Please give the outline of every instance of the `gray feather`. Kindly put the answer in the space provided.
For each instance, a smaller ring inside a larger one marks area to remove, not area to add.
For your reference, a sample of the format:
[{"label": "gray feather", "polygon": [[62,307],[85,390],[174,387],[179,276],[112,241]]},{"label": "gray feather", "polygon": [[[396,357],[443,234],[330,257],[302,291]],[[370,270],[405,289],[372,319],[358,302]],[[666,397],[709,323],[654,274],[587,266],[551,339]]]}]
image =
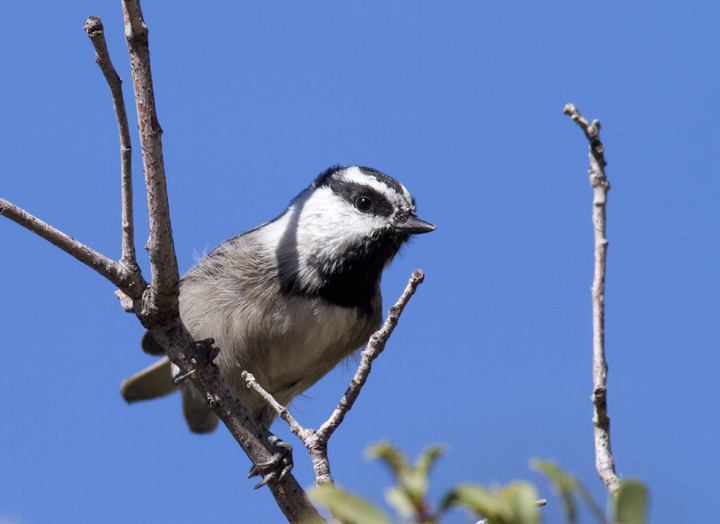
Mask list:
[{"label": "gray feather", "polygon": [[182,396],[182,406],[184,416],[190,430],[195,433],[209,433],[215,430],[219,423],[219,419],[215,413],[209,408],[205,400],[199,397],[194,388],[184,388]]},{"label": "gray feather", "polygon": [[124,380],[121,386],[121,393],[124,399],[129,403],[161,397],[168,395],[176,391],[179,388],[173,384],[173,378],[172,365],[166,356],[152,365],[136,374]]},{"label": "gray feather", "polygon": [[[415,202],[405,188],[387,175],[365,168],[339,166],[326,171],[308,188],[297,196],[280,216],[220,245],[188,272],[180,282],[179,302],[181,319],[195,341],[213,337],[220,352],[215,361],[228,385],[247,408],[267,429],[277,415],[255,392],[247,388],[241,374],[246,369],[282,405],[287,405],[365,343],[382,321],[381,273],[411,234],[433,230],[433,226],[405,232],[408,217],[415,217]],[[165,357],[157,364],[126,380],[122,387],[123,396],[130,402],[163,396],[175,390],[171,379],[178,371]],[[184,414],[192,432],[211,432],[218,424],[217,418],[191,383],[182,384]],[[162,349],[149,333],[142,340],[142,348],[150,354],[163,354]]]}]

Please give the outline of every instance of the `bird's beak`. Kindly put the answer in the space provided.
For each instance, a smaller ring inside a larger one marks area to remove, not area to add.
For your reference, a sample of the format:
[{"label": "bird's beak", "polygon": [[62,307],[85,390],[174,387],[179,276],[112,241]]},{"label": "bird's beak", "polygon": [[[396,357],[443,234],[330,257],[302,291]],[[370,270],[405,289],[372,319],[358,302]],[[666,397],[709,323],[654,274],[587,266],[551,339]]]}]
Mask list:
[{"label": "bird's beak", "polygon": [[394,230],[397,232],[410,235],[415,234],[420,234],[434,231],[437,227],[415,217],[411,216],[403,223],[395,222],[393,226]]}]

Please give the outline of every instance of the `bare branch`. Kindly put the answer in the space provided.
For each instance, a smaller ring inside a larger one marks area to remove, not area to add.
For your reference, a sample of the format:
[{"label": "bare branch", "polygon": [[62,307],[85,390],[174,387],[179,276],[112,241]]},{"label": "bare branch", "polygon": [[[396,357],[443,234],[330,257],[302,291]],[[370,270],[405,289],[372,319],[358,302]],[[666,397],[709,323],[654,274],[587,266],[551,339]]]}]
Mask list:
[{"label": "bare branch", "polygon": [[595,438],[596,468],[609,493],[614,496],[621,484],[616,474],[610,443],[610,421],[607,409],[607,375],[608,367],[605,359],[604,340],[604,298],[606,257],[608,242],[605,236],[607,191],[611,188],[605,175],[604,144],[599,140],[600,122],[596,119],[590,125],[572,104],[567,104],[563,112],[571,117],[583,130],[590,143],[589,149],[590,167],[590,181],[594,191],[593,210],[593,221],[595,233],[595,269],[592,290],[593,310],[593,374],[594,390],[591,398],[594,404],[594,415],[593,419]]},{"label": "bare branch", "polygon": [[600,186],[605,187],[602,201],[595,201],[594,206],[603,205],[603,219],[602,223],[604,235],[604,208],[607,192],[610,188],[603,168],[607,165],[604,159],[604,145],[599,138],[599,133],[601,126],[599,120],[593,120],[592,124],[588,123],[573,104],[567,104],[564,109],[563,112],[571,117],[583,130],[590,143],[589,157],[591,166],[589,171],[590,175],[590,181],[593,188]]},{"label": "bare branch", "polygon": [[140,298],[147,285],[141,275],[135,259],[132,216],[131,151],[129,131],[121,88],[121,81],[113,67],[108,54],[101,23],[99,17],[89,17],[84,26],[96,49],[96,61],[100,66],[110,86],[113,97],[121,144],[123,212],[122,221],[123,240],[122,257],[119,263],[111,260],[10,203],[0,198],[0,213],[59,247],[110,280],[114,284],[120,288],[124,297],[123,306],[125,310],[129,309],[133,300]]},{"label": "bare branch", "polygon": [[[162,131],[157,118],[148,44],[148,31],[143,19],[139,0],[123,0],[126,40],[130,57],[147,191],[150,223],[150,237],[147,244],[151,266],[152,281],[143,297],[142,308],[136,308],[138,317],[146,328],[150,329],[155,338],[165,349],[170,360],[179,367],[182,374],[188,374],[192,369],[194,342],[180,319],[178,304],[179,276],[171,226],[161,139]],[[272,446],[265,431],[260,427],[230,390],[213,363],[193,372],[190,379],[255,464],[267,463],[272,457]],[[279,506],[291,523],[317,523],[324,522],[294,477],[288,473],[284,481],[267,483]]]},{"label": "bare branch", "polygon": [[38,235],[90,267],[109,280],[115,285],[123,290],[128,296],[138,298],[142,293],[146,284],[140,275],[131,271],[53,227],[0,197],[0,214],[6,217]]},{"label": "bare branch", "polygon": [[252,388],[268,402],[283,420],[287,422],[291,430],[307,448],[311,456],[316,477],[315,481],[317,485],[334,484],[330,471],[327,446],[330,437],[343,421],[345,415],[352,407],[368,377],[373,360],[383,351],[386,343],[393,331],[405,306],[416,290],[418,285],[424,281],[424,273],[420,270],[415,270],[405,290],[396,304],[390,309],[388,317],[382,327],[371,336],[368,344],[362,352],[360,365],[348,388],[338,406],[334,411],[329,420],[322,425],[319,430],[307,429],[301,426],[283,405],[277,402],[274,397],[259,385],[253,375],[245,371],[241,374],[246,381],[248,388]]},{"label": "bare branch", "polygon": [[152,308],[170,308],[165,311],[174,314],[178,308],[177,296],[179,287],[179,276],[171,225],[161,141],[162,130],[157,117],[150,63],[147,28],[142,20],[142,14],[138,0],[123,0],[123,11],[125,19],[126,39],[130,57],[138,120],[141,146],[148,198],[148,203],[150,222],[150,236],[146,245],[151,263],[151,295]]},{"label": "bare branch", "polygon": [[[209,405],[217,414],[254,463],[259,464],[267,462],[272,458],[271,445],[267,440],[267,435],[227,386],[216,366],[213,365],[193,375],[193,383],[205,397]],[[304,491],[292,474],[288,474],[283,482],[271,482],[267,484],[278,504],[290,523],[324,523],[325,521],[309,501]]]},{"label": "bare branch", "polygon": [[104,35],[104,29],[99,17],[90,15],[83,27],[93,44],[96,52],[95,60],[101,69],[109,85],[112,95],[119,133],[121,149],[121,181],[122,203],[122,254],[120,262],[139,272],[136,260],[134,240],[132,174],[132,154],[129,128],[122,90],[122,81],[113,67],[108,51]]},{"label": "bare branch", "polygon": [[316,477],[315,482],[318,486],[327,484],[334,485],[334,481],[330,473],[329,461],[327,453],[327,441],[322,441],[318,438],[316,430],[303,428],[292,415],[289,410],[276,401],[277,400],[257,382],[254,376],[246,371],[243,371],[242,376],[246,381],[247,387],[256,391],[278,414],[289,426],[291,430],[305,446],[310,454],[314,470]]},{"label": "bare branch", "polygon": [[268,392],[258,383],[253,375],[247,371],[243,371],[242,376],[246,381],[247,387],[252,389],[258,393],[277,413],[289,426],[292,431],[309,451],[316,476],[315,481],[317,485],[330,484],[335,484],[330,474],[329,461],[327,454],[327,442],[320,441],[315,430],[302,427],[292,415],[287,408],[283,406]]},{"label": "bare branch", "polygon": [[372,363],[384,349],[386,343],[393,331],[405,306],[418,287],[424,280],[424,273],[418,269],[413,273],[405,290],[397,302],[390,310],[384,325],[370,337],[368,344],[361,354],[361,361],[357,371],[339,404],[328,421],[323,424],[318,430],[318,438],[326,442],[343,420],[346,414],[352,407],[366,381],[371,369]]},{"label": "bare branch", "polygon": [[[192,374],[191,380],[210,406],[225,424],[230,432],[254,464],[268,463],[272,457],[272,445],[268,440],[268,435],[231,391],[216,366],[211,363]],[[279,507],[290,523],[324,523],[325,521],[309,501],[304,491],[292,474],[288,474],[282,482],[270,481],[268,485]],[[171,361],[179,365],[183,374],[190,371],[188,363],[193,354],[186,355],[183,349],[195,346],[195,342],[184,327],[179,317],[174,317],[166,324],[158,323],[152,331],[158,342],[165,348]]]},{"label": "bare branch", "polygon": [[254,390],[277,412],[281,419],[285,421],[289,426],[292,432],[305,444],[308,437],[314,432],[311,430],[307,430],[299,424],[286,407],[277,402],[275,398],[260,385],[252,374],[246,371],[242,371],[242,376],[246,381],[247,387]]}]

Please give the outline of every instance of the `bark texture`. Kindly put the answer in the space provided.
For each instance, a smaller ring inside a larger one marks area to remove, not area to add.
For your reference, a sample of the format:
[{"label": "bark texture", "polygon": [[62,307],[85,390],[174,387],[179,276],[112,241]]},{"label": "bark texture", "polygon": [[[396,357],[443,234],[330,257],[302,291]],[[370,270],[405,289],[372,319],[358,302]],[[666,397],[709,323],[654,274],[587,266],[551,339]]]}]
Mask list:
[{"label": "bark texture", "polygon": [[570,116],[583,130],[589,142],[590,182],[594,193],[592,218],[594,227],[595,245],[595,257],[594,278],[591,290],[593,307],[593,393],[591,398],[594,405],[594,414],[593,418],[596,459],[596,468],[600,477],[610,494],[614,495],[620,487],[620,482],[616,474],[610,443],[610,420],[607,407],[607,377],[608,367],[606,361],[604,340],[605,282],[606,259],[608,243],[605,233],[606,225],[606,208],[607,196],[610,186],[605,174],[604,144],[599,140],[600,122],[595,119],[590,125],[572,104],[567,104],[564,109],[564,113]]}]

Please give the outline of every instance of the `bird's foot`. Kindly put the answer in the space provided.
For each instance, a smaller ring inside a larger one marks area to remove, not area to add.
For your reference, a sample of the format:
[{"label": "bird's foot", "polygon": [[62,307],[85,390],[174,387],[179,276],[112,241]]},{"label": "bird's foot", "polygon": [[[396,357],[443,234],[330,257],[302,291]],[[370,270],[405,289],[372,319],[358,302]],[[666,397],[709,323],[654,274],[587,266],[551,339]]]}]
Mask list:
[{"label": "bird's foot", "polygon": [[195,351],[190,360],[191,370],[182,374],[178,373],[173,379],[173,384],[178,385],[184,382],[194,373],[199,369],[203,369],[209,365],[218,356],[220,349],[214,346],[215,340],[210,338],[199,341],[195,341]]},{"label": "bird's foot", "polygon": [[273,456],[267,462],[253,465],[249,473],[248,478],[256,476],[262,476],[262,481],[253,487],[258,489],[271,481],[278,482],[282,482],[287,476],[293,468],[292,446],[270,433],[268,438],[273,448]]}]

